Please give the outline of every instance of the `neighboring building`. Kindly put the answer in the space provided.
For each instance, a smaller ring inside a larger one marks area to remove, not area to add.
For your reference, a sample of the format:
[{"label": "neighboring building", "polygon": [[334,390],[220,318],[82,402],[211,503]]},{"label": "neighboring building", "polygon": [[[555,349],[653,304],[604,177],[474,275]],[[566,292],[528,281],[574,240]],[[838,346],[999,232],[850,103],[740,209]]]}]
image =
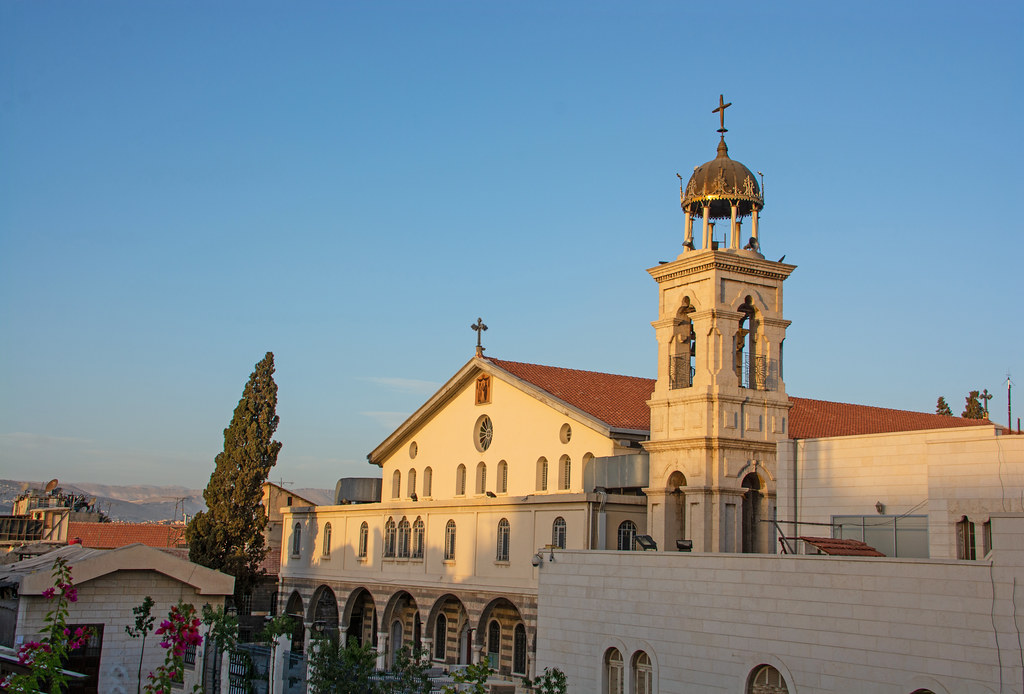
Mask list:
[{"label": "neighboring building", "polygon": [[140,544],[170,552],[182,558],[188,559],[188,546],[184,536],[185,524],[131,523],[105,523],[72,521],[69,525],[67,532],[67,542],[81,545],[87,548],[104,549],[112,549],[134,544]]},{"label": "neighboring building", "polygon": [[[221,605],[233,592],[234,579],[230,576],[205,568],[151,547],[137,544],[111,550],[90,549],[77,545],[64,546],[45,555],[0,567],[0,645],[15,649],[26,641],[36,639],[53,604],[41,594],[53,586],[52,567],[57,557],[64,558],[72,568],[72,575],[79,599],[69,605],[68,624],[74,627],[88,625],[93,636],[85,648],[74,652],[67,668],[86,674],[87,678],[74,684],[70,694],[125,694],[136,691],[141,641],[128,637],[124,628],[133,623],[132,608],[140,604],[147,595],[154,599],[153,615],[159,620],[179,601],[190,603],[200,612],[204,604]],[[165,651],[158,646],[159,639],[151,634],[148,639],[143,666],[143,677],[163,663]],[[184,690],[189,692],[201,673],[201,650],[188,652]]]},{"label": "neighboring building", "polygon": [[[764,259],[758,218],[764,199],[751,171],[728,156],[723,119],[717,158],[697,168],[679,196],[686,219],[682,254],[648,271],[658,284],[656,380],[483,358],[482,350],[367,457],[382,469],[382,499],[373,503],[285,509],[280,590],[302,622],[376,644],[382,665],[403,644],[423,646],[438,663],[455,664],[487,658],[502,675],[533,674],[548,666],[566,670],[572,691],[643,694],[689,690],[750,693],[877,691],[895,692],[1018,691],[1023,671],[1014,623],[1014,581],[1024,582],[1024,437],[1011,436],[991,422],[789,397],[784,380],[783,284],[796,267]],[[728,220],[725,237],[715,240],[715,219]],[[742,221],[750,217],[750,237],[743,243]]]},{"label": "neighboring building", "polygon": [[0,549],[13,554],[16,559],[47,552],[51,548],[39,545],[61,545],[67,542],[69,526],[71,522],[102,522],[108,520],[96,507],[96,499],[81,494],[65,493],[57,485],[59,480],[53,479],[42,489],[32,488],[26,483],[21,494],[14,500],[12,516],[0,516]]}]

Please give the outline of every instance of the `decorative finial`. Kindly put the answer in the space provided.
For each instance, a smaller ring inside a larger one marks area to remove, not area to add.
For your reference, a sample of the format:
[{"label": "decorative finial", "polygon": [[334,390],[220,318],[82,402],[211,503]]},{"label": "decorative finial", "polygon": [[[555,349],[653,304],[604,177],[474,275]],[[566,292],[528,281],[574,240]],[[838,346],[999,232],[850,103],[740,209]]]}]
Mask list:
[{"label": "decorative finial", "polygon": [[724,102],[724,95],[720,95],[719,107],[713,110],[712,113],[719,113],[720,117],[720,128],[718,131],[724,139],[724,134],[727,130],[724,125],[725,110],[733,104]]},{"label": "decorative finial", "polygon": [[482,345],[482,332],[487,330],[489,328],[482,322],[482,318],[478,317],[477,322],[470,327],[477,332],[476,357],[482,357],[485,349]]}]

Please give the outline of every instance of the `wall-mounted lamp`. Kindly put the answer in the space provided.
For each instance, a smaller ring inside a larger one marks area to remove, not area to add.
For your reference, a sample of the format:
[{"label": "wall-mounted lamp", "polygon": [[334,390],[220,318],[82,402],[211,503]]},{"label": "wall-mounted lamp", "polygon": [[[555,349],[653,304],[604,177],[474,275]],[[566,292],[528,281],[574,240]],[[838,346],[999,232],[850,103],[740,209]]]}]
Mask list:
[{"label": "wall-mounted lamp", "polygon": [[322,634],[326,627],[326,622],[322,620],[318,620],[313,623],[312,627],[318,634]]},{"label": "wall-mounted lamp", "polygon": [[879,501],[875,503],[875,508],[878,514],[884,514],[885,512],[885,505],[880,501]]},{"label": "wall-mounted lamp", "polygon": [[549,547],[549,554],[548,561],[550,562],[554,562],[553,547]]}]

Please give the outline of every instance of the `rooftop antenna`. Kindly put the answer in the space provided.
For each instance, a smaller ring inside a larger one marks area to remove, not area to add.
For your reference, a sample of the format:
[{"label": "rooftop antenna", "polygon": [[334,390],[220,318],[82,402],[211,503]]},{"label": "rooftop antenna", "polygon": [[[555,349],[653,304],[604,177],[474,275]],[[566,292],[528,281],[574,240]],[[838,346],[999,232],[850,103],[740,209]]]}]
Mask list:
[{"label": "rooftop antenna", "polygon": [[1010,372],[1008,371],[1006,376],[1007,392],[1007,401],[1008,423],[1007,428],[1012,430],[1012,415],[1011,398],[1013,381],[1012,383]]}]

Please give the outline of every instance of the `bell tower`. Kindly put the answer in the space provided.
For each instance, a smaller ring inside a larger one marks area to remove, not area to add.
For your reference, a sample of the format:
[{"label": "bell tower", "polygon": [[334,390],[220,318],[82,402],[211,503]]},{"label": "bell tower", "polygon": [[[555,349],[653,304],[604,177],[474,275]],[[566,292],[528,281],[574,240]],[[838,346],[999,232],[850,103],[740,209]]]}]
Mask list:
[{"label": "bell tower", "polygon": [[[787,437],[789,403],[783,379],[783,345],[788,322],[783,317],[783,283],[796,266],[766,260],[761,252],[758,215],[764,204],[763,192],[751,172],[741,163],[730,158],[724,136],[725,109],[732,105],[721,98],[716,112],[721,120],[716,158],[696,168],[684,189],[680,176],[680,201],[684,216],[683,252],[673,261],[647,270],[659,285],[658,319],[652,323],[658,344],[657,382],[649,404],[651,412],[650,440],[644,445],[649,453],[648,530],[662,550],[676,551],[676,540],[691,540],[694,552],[775,552],[775,529],[769,521],[774,518],[776,487],[776,443]],[[750,237],[741,247],[742,223],[750,218]],[[716,238],[715,221],[729,220],[725,230]],[[694,240],[694,222],[700,223],[700,246]]]}]

